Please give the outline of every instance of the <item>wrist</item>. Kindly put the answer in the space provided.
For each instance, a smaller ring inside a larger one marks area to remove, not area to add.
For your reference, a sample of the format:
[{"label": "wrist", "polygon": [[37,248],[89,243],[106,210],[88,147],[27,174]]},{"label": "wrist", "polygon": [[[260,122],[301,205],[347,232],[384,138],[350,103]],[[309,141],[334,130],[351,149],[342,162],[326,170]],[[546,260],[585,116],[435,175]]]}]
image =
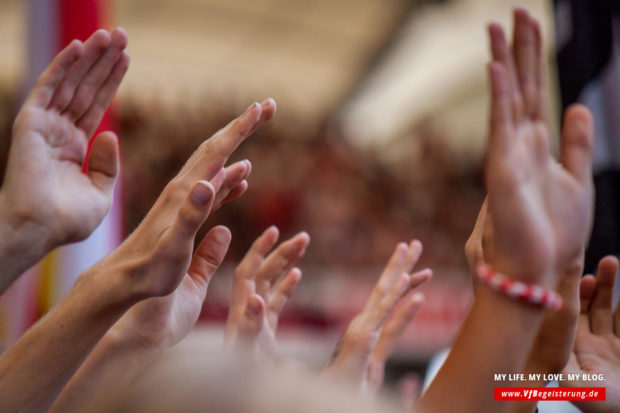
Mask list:
[{"label": "wrist", "polygon": [[106,354],[113,354],[116,359],[125,360],[131,364],[131,368],[141,367],[146,365],[163,353],[160,347],[152,345],[150,343],[140,340],[138,336],[125,334],[122,330],[115,328],[116,324],[104,336],[101,341],[101,347]]},{"label": "wrist", "polygon": [[5,191],[0,191],[0,246],[2,254],[12,256],[14,260],[17,257],[27,257],[35,263],[54,247],[52,243],[49,231],[40,224],[31,219],[28,214],[22,213],[15,209],[14,204],[6,195]]},{"label": "wrist", "polygon": [[488,287],[507,298],[530,305],[542,308],[550,308],[556,310],[560,310],[563,305],[563,298],[555,291],[537,284],[528,284],[520,280],[511,278],[500,272],[496,271],[493,267],[482,261],[477,264],[476,272],[477,278]]},{"label": "wrist", "polygon": [[518,265],[512,262],[504,262],[504,260],[498,259],[493,259],[488,261],[488,264],[496,271],[510,278],[527,284],[538,285],[546,289],[556,289],[559,272],[550,265],[533,267],[529,266],[527,260],[520,261]]},{"label": "wrist", "polygon": [[131,289],[127,282],[127,278],[122,268],[108,264],[108,257],[105,258],[83,272],[78,278],[71,292],[75,292],[91,299],[98,303],[101,311],[120,314],[121,315],[127,311],[138,299]]}]

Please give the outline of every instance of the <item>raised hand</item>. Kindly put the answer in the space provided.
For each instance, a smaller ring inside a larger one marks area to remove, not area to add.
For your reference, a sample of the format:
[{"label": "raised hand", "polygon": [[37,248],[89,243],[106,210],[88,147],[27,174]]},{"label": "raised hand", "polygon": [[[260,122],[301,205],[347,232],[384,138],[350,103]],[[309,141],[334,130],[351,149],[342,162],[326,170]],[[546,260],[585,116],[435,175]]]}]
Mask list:
[{"label": "raised hand", "polygon": [[205,142],[197,149],[177,175],[164,189],[152,208],[139,226],[118,249],[98,263],[93,269],[97,271],[109,266],[107,270],[126,275],[128,284],[133,287],[131,291],[138,298],[162,296],[172,293],[181,281],[189,266],[196,233],[205,221],[212,208],[241,194],[247,186],[245,180],[252,169],[249,161],[241,161],[224,168],[224,164],[230,155],[249,134],[275,113],[275,103],[269,99],[262,104],[254,103],[241,115]]},{"label": "raised hand", "polygon": [[[548,374],[561,372],[568,360],[575,334],[577,318],[579,311],[579,283],[583,266],[580,260],[581,265],[569,266],[566,273],[562,274],[559,278],[557,289],[565,304],[560,311],[552,310],[547,311],[540,327],[527,361],[523,373],[543,373]],[[493,246],[494,232],[490,221],[487,217],[487,201],[485,200],[480,211],[472,233],[466,243],[465,248],[466,257],[472,273],[474,284],[474,293],[478,286],[477,278],[475,275],[478,262],[488,256],[486,249]],[[538,383],[542,386],[548,383]]]},{"label": "raised hand", "polygon": [[107,334],[111,334],[117,340],[123,340],[128,344],[132,342],[148,347],[157,352],[162,352],[174,345],[187,335],[196,324],[206,297],[208,285],[215,272],[225,257],[231,238],[230,232],[226,227],[218,226],[209,231],[199,245],[193,256],[188,269],[180,284],[171,294],[161,297],[155,297],[140,302],[132,307],[111,329]]},{"label": "raised hand", "polygon": [[[89,160],[85,159],[89,140],[95,131],[128,68],[129,56],[124,50],[127,44],[127,36],[121,28],[110,32],[99,30],[83,43],[75,40],[59,53],[38,79],[15,120],[5,179],[0,194],[0,228],[10,231],[10,236],[15,243],[10,260],[2,260],[5,267],[8,262],[20,262],[5,272],[0,280],[0,292],[5,290],[19,274],[56,246],[86,238],[99,224],[109,209],[119,162],[117,137],[110,130],[95,136]],[[0,247],[0,251],[11,255],[11,251]],[[82,172],[87,161],[88,167]]]},{"label": "raised hand", "polygon": [[488,212],[494,231],[493,251],[488,259],[496,270],[516,279],[555,288],[558,276],[565,273],[568,267],[579,265],[591,226],[592,202],[592,187],[591,156],[593,133],[591,115],[585,107],[577,105],[570,107],[565,113],[561,143],[561,163],[555,162],[550,151],[550,137],[545,114],[546,101],[543,71],[543,50],[539,24],[524,10],[520,9],[515,12],[514,42],[512,50],[508,49],[502,28],[496,24],[490,24],[489,31],[493,61],[488,67],[491,87],[491,107],[490,130],[486,171],[486,181],[488,192]]},{"label": "raised hand", "polygon": [[374,287],[362,310],[350,323],[338,343],[330,361],[321,374],[326,377],[341,377],[349,380],[364,391],[373,392],[380,388],[383,382],[385,363],[393,351],[402,334],[424,302],[424,297],[422,293],[415,291],[416,287],[432,277],[431,269],[425,269],[412,273],[413,268],[417,262],[422,252],[422,244],[415,239],[408,245],[404,243],[398,244],[386,267]]},{"label": "raised hand", "polygon": [[[68,402],[83,407],[101,382],[109,379],[122,380],[144,365],[146,354],[176,342],[193,325],[197,303],[202,300],[210,275],[219,264],[228,244],[228,231],[220,227],[211,231],[192,259],[195,236],[215,205],[232,199],[244,191],[247,185],[245,179],[250,172],[250,162],[241,161],[224,168],[229,156],[249,134],[275,113],[275,102],[269,99],[262,104],[254,103],[241,115],[201,145],[174,179],[168,184],[143,221],[129,238],[115,251],[81,274],[74,286],[58,305],[33,327],[12,347],[0,357],[0,393],[6,396],[0,400],[0,410],[46,411],[62,389],[98,342],[102,342],[80,370],[78,380],[66,389]],[[133,305],[148,298],[166,296],[174,292],[182,282],[179,293],[153,305],[152,320],[145,305],[130,314],[124,327],[148,320],[145,330],[139,333],[122,328],[114,330],[115,336],[101,340],[110,327]],[[191,296],[193,303],[180,303]]]},{"label": "raised hand", "polygon": [[[591,155],[593,140],[592,119],[584,106],[573,106],[565,112],[561,143],[561,163],[555,162],[550,151],[550,136],[546,121],[546,101],[543,71],[543,49],[539,25],[525,10],[517,9],[514,14],[513,48],[508,48],[502,28],[495,23],[489,26],[492,60],[488,68],[491,91],[491,107],[485,177],[488,193],[486,215],[487,224],[477,224],[475,232],[482,235],[468,244],[470,263],[483,257],[496,271],[516,280],[560,291],[571,286],[561,284],[567,279],[575,280],[582,264],[584,247],[591,227],[592,199]],[[477,287],[475,302],[443,366],[421,399],[419,406],[423,411],[505,411],[512,405],[494,402],[492,373],[500,371],[520,371],[526,363],[545,313],[534,306],[510,299],[480,283]],[[457,390],[461,396],[457,401],[444,396]],[[559,341],[570,342],[571,328]],[[468,371],[470,380],[460,380],[463,371]],[[512,327],[506,330],[505,321],[509,319]]]},{"label": "raised hand", "polygon": [[226,345],[233,347],[243,347],[248,348],[257,355],[269,358],[275,357],[276,333],[280,314],[302,277],[301,270],[293,265],[304,255],[310,239],[307,233],[302,232],[282,243],[270,253],[278,241],[279,230],[273,225],[267,229],[254,242],[236,269],[234,275],[230,308],[226,325]]},{"label": "raised hand", "polygon": [[613,289],[619,266],[617,258],[608,255],[599,262],[596,278],[590,275],[583,277],[580,286],[581,308],[575,340],[568,364],[564,370],[565,379],[570,374],[579,374],[602,375],[605,381],[589,381],[585,380],[571,381],[564,381],[559,384],[564,387],[606,387],[606,401],[573,401],[575,405],[585,413],[608,413],[620,411],[620,303],[612,312]]}]

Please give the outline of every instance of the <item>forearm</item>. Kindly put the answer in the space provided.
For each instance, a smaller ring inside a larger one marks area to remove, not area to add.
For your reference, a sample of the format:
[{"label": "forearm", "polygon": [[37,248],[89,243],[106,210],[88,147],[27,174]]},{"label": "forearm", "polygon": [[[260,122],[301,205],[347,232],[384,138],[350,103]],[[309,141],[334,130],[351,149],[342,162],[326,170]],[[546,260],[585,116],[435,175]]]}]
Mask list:
[{"label": "forearm", "polygon": [[154,347],[127,340],[117,334],[111,329],[106,334],[71,379],[51,408],[49,412],[81,412],[85,410],[85,406],[97,406],[105,397],[109,396],[108,392],[122,389],[129,385],[134,378],[162,352]]},{"label": "forearm", "polygon": [[132,304],[118,278],[107,274],[83,274],[70,292],[57,306],[34,326],[4,354],[0,358],[0,412],[41,412],[46,411],[89,353],[108,329],[123,313]]},{"label": "forearm", "polygon": [[[509,403],[508,413],[535,413],[538,405],[538,401],[534,400],[524,400],[522,401],[518,401],[506,402]],[[518,384],[519,387],[527,387],[531,388],[538,387],[544,387],[549,383],[541,379],[532,381],[528,380]],[[534,368],[532,369],[526,367],[523,371],[524,376],[526,379],[530,377],[530,374],[541,374],[543,371],[543,369]]]},{"label": "forearm", "polygon": [[46,235],[43,228],[34,223],[11,212],[8,203],[0,190],[0,295],[23,273],[29,268],[40,260],[51,248],[47,247]]},{"label": "forearm", "polygon": [[511,300],[481,284],[478,289],[476,300],[462,328],[446,361],[429,388],[421,399],[419,406],[420,410],[426,412],[482,412],[491,411],[495,412],[506,411],[508,404],[494,401],[494,373],[517,373],[522,369],[543,316],[543,311],[529,305]]}]

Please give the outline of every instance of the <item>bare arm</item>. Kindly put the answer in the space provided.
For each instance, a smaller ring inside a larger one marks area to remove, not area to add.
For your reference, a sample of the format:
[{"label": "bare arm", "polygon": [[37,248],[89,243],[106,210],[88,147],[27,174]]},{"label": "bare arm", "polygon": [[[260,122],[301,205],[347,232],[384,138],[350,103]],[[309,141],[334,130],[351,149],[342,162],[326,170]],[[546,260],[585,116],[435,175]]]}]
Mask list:
[{"label": "bare arm", "polygon": [[[561,163],[557,163],[550,154],[549,135],[544,116],[542,78],[542,52],[535,35],[523,35],[522,29],[532,30],[533,19],[523,10],[516,10],[515,18],[514,60],[498,24],[489,27],[493,62],[488,66],[491,89],[491,107],[489,137],[485,175],[488,194],[488,215],[493,231],[492,241],[485,247],[484,258],[496,271],[518,280],[556,290],[561,275],[569,272],[582,257],[582,253],[591,225],[591,152],[593,136],[591,116],[584,107],[572,107],[567,110],[564,125]],[[475,303],[444,365],[420,402],[420,408],[427,412],[464,411],[506,411],[509,405],[493,401],[493,373],[513,373],[522,371],[544,315],[542,309],[514,301],[479,284]]]},{"label": "bare arm", "polygon": [[86,238],[103,219],[111,203],[114,183],[118,170],[118,145],[116,136],[111,132],[104,132],[96,136],[90,155],[88,169],[83,172],[88,142],[95,131],[128,68],[129,58],[124,50],[127,44],[127,36],[121,28],[110,32],[99,30],[83,43],[75,40],[56,56],[37,81],[15,119],[5,179],[0,192],[0,293],[4,291],[15,279],[52,249],[62,244]]},{"label": "bare arm", "polygon": [[[175,291],[195,265],[204,265],[203,254],[192,257],[195,235],[209,214],[214,203],[227,198],[228,193],[222,195],[219,190],[242,187],[250,167],[248,161],[239,163],[242,173],[236,175],[237,182],[228,182],[224,165],[229,156],[250,133],[273,114],[276,105],[271,100],[266,111],[257,103],[253,104],[240,116],[200,146],[176,177],[167,186],[139,227],[119,248],[81,275],[71,292],[45,317],[0,358],[0,411],[46,411],[85,358],[109,328],[133,305],[148,298],[168,296]],[[50,366],[43,371],[39,366]]]}]

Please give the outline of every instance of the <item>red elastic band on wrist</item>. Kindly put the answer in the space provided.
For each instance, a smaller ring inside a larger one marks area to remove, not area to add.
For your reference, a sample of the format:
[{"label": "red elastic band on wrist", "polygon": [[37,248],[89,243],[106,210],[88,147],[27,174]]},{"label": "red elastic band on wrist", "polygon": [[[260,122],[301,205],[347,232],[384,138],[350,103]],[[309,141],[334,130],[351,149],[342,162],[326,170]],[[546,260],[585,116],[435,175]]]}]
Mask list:
[{"label": "red elastic band on wrist", "polygon": [[479,279],[492,289],[501,293],[512,299],[525,302],[540,307],[558,310],[562,309],[563,305],[563,300],[561,296],[554,291],[546,289],[537,285],[529,285],[520,281],[512,279],[500,273],[498,273],[489,265],[481,261],[477,266],[477,275]]}]

